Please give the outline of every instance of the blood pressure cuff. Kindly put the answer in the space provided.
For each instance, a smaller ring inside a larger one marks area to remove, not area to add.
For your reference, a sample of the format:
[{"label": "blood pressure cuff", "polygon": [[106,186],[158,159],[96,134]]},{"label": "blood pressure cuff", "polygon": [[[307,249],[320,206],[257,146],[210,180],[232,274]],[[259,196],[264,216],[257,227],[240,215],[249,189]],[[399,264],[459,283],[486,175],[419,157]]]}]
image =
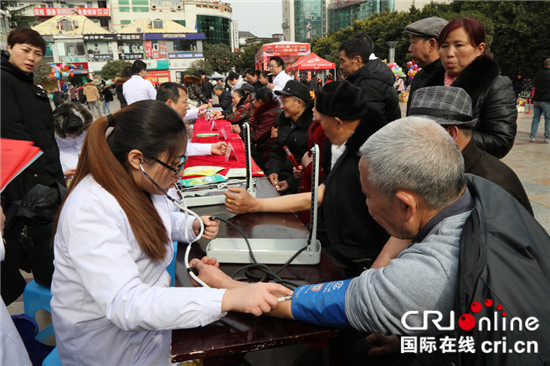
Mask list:
[{"label": "blood pressure cuff", "polygon": [[296,320],[322,326],[351,327],[347,319],[345,312],[345,295],[351,279],[343,281],[337,281],[299,287],[294,291],[292,299],[291,310],[292,314]]}]

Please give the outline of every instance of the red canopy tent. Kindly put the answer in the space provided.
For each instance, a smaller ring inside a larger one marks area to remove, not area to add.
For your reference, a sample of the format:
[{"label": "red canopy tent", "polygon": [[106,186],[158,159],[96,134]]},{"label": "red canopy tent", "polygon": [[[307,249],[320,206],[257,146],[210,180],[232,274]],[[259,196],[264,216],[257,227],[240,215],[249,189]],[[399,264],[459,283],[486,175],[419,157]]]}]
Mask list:
[{"label": "red canopy tent", "polygon": [[311,53],[305,56],[304,56],[298,60],[290,66],[285,69],[288,71],[300,71],[323,70],[331,70],[336,68],[336,64],[322,58],[314,53]]},{"label": "red canopy tent", "polygon": [[282,58],[286,64],[292,63],[304,56],[310,53],[310,43],[304,43],[290,42],[282,41],[284,42],[279,42],[264,44],[257,53],[255,58],[256,60],[256,69],[261,70],[267,70],[267,65],[271,57],[278,56]]}]

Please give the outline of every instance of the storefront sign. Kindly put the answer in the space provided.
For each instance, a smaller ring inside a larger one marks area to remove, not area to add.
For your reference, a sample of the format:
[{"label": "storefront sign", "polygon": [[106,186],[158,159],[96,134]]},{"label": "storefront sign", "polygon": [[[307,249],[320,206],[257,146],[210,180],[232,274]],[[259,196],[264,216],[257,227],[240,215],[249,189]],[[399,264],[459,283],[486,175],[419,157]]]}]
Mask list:
[{"label": "storefront sign", "polygon": [[114,41],[118,39],[116,34],[84,34],[82,38],[86,41],[90,40],[103,41]]},{"label": "storefront sign", "polygon": [[132,60],[143,59],[144,56],[143,53],[119,53],[119,59],[126,60]]},{"label": "storefront sign", "polygon": [[46,16],[69,15],[75,15],[105,17],[110,17],[110,12],[108,8],[33,8],[34,16]]},{"label": "storefront sign", "polygon": [[128,34],[117,34],[116,37],[117,40],[127,40],[129,41],[134,40],[138,41],[143,39],[143,34],[139,33],[130,33]]},{"label": "storefront sign", "polygon": [[94,61],[105,61],[112,60],[114,59],[112,54],[93,54],[89,55],[92,59]]},{"label": "storefront sign", "polygon": [[145,39],[148,40],[186,40],[184,39],[191,40],[201,40],[205,39],[205,33],[145,33]]},{"label": "storefront sign", "polygon": [[204,54],[200,53],[169,53],[167,58],[174,59],[193,58],[202,58]]}]

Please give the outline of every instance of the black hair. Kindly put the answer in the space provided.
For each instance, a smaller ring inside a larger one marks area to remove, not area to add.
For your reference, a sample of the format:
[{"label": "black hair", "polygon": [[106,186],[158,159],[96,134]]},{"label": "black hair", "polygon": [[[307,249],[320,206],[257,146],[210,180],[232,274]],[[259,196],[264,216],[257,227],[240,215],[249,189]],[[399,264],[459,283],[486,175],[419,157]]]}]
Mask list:
[{"label": "black hair", "polygon": [[270,75],[268,71],[262,71],[261,70],[260,75],[267,79],[269,79],[269,75]]},{"label": "black hair", "polygon": [[351,59],[357,56],[360,56],[362,60],[362,63],[368,63],[369,57],[373,50],[372,44],[369,45],[368,41],[363,38],[357,38],[353,37],[343,42],[341,46],[339,47],[339,51],[344,51],[346,57]]},{"label": "black hair", "polygon": [[110,149],[117,159],[124,166],[128,163],[127,158],[127,154],[133,149],[140,150],[146,157],[157,158],[163,151],[169,151],[169,159],[174,159],[181,149],[183,143],[187,142],[187,135],[185,127],[181,122],[181,117],[170,107],[159,101],[146,100],[135,103],[112,115],[116,123],[113,132],[109,135],[108,142]]},{"label": "black hair", "polygon": [[363,32],[359,32],[352,37],[354,38],[363,39],[366,43],[367,51],[369,51],[369,57],[371,53],[374,52],[374,42],[373,40],[367,33]]},{"label": "black hair", "polygon": [[275,61],[277,65],[277,66],[281,67],[281,65],[284,70],[285,66],[284,61],[281,57],[277,56],[274,56],[270,58],[270,61]]},{"label": "black hair", "polygon": [[267,101],[273,100],[273,94],[271,90],[269,88],[265,87],[261,87],[256,91],[255,95],[255,99],[260,100],[264,102],[269,102]]},{"label": "black hair", "polygon": [[227,80],[231,80],[238,79],[240,75],[237,73],[232,71],[232,73],[231,71],[227,77]]},{"label": "black hair", "polygon": [[179,99],[179,89],[186,91],[184,87],[181,84],[173,82],[165,82],[160,85],[157,92],[156,100],[165,103],[169,100],[171,100],[175,103],[177,103]]},{"label": "black hair", "polygon": [[240,96],[240,99],[236,106],[236,108],[237,108],[244,104],[250,97],[249,98],[250,94],[245,90],[241,89],[237,89],[232,93],[235,93]]},{"label": "black hair", "polygon": [[144,62],[140,60],[136,60],[132,65],[132,74],[134,74],[135,75],[140,73],[141,71],[146,70],[147,66]]},{"label": "black hair", "polygon": [[315,108],[319,113],[330,116],[339,118],[344,121],[350,121],[360,119],[367,113],[367,105],[368,99],[365,93],[360,88],[355,86],[345,79],[344,81],[330,82],[317,92],[315,103]]},{"label": "black hair", "polygon": [[121,74],[121,77],[128,77],[128,78],[132,76],[132,66],[126,66],[123,70]]},{"label": "black hair", "polygon": [[248,75],[247,74],[254,76],[259,77],[260,73],[260,71],[258,70],[250,69],[246,69],[244,73],[244,75]]},{"label": "black hair", "polygon": [[201,70],[197,70],[199,71],[196,71],[195,75],[199,77],[203,76],[201,75],[206,75],[205,71]]},{"label": "black hair", "polygon": [[8,46],[12,47],[16,44],[21,44],[26,43],[41,49],[43,54],[45,53],[46,43],[43,37],[36,31],[29,28],[18,28],[11,31],[8,36],[7,40]]},{"label": "black hair", "polygon": [[68,114],[63,120],[62,127],[65,133],[75,134],[80,132],[84,127],[84,123],[81,118],[74,114]]}]

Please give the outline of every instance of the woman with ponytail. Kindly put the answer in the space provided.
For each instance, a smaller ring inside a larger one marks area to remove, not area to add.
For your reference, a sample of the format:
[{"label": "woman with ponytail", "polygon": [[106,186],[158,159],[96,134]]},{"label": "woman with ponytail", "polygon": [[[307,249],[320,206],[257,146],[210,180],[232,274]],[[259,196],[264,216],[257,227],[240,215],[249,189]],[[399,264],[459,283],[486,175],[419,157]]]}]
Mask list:
[{"label": "woman with ponytail", "polygon": [[[97,119],[88,130],[75,174],[57,220],[54,240],[55,268],[52,284],[52,316],[59,356],[63,365],[85,364],[112,365],[170,365],[171,329],[203,326],[219,319],[228,311],[239,311],[259,315],[277,306],[276,293],[291,293],[288,289],[276,284],[254,284],[231,290],[203,288],[169,288],[170,276],[166,269],[173,256],[172,241],[192,242],[199,233],[199,220],[188,220],[184,214],[173,210],[164,194],[181,177],[187,140],[186,130],[177,113],[163,103],[156,101],[137,102],[114,114]],[[218,223],[202,217],[205,227],[204,238],[211,239],[217,234]],[[203,263],[216,264],[215,259],[202,258]]]}]

